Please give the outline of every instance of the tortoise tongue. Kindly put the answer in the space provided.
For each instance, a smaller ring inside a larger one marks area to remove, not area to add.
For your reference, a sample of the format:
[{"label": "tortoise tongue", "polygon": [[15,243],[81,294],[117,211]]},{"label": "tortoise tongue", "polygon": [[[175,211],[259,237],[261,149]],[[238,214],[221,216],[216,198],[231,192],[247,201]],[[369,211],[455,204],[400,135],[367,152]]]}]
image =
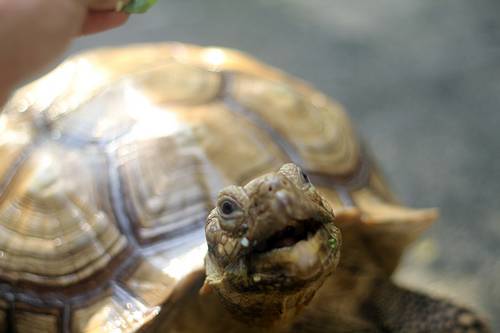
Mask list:
[{"label": "tortoise tongue", "polygon": [[297,243],[297,239],[294,237],[287,237],[279,240],[274,244],[275,246],[275,248],[280,248],[284,247],[291,246]]}]

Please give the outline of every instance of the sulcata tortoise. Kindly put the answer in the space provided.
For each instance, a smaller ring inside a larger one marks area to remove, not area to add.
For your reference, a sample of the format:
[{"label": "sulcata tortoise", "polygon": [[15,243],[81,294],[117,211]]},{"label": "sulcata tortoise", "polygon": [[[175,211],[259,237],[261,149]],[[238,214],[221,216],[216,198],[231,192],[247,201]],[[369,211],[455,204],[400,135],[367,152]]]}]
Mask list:
[{"label": "sulcata tortoise", "polygon": [[45,77],[19,90],[2,110],[0,121],[0,332],[265,332],[488,332],[480,318],[465,308],[396,286],[390,280],[405,247],[436,219],[435,210],[415,210],[398,205],[341,107],[305,83],[236,51],[179,44],[156,44],[97,50],[71,58]]}]

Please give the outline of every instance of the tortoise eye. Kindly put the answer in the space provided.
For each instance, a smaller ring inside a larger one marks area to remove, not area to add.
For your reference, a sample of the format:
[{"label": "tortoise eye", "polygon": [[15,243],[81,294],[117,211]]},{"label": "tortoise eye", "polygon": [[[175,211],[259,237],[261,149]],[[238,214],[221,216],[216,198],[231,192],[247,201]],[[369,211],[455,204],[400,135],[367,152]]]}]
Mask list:
[{"label": "tortoise eye", "polygon": [[227,231],[231,232],[238,229],[241,222],[241,219],[243,212],[237,202],[232,199],[225,198],[218,202],[218,209],[220,217],[219,221],[221,228]]},{"label": "tortoise eye", "polygon": [[223,214],[228,215],[229,215],[234,212],[235,208],[233,203],[229,201],[225,200],[221,205],[221,210]]},{"label": "tortoise eye", "polygon": [[307,184],[311,183],[309,178],[307,174],[303,171],[301,170],[300,172],[302,180],[305,183],[309,183]]},{"label": "tortoise eye", "polygon": [[225,217],[231,217],[234,213],[240,209],[237,203],[230,199],[223,199],[219,204],[219,210],[222,216]]}]

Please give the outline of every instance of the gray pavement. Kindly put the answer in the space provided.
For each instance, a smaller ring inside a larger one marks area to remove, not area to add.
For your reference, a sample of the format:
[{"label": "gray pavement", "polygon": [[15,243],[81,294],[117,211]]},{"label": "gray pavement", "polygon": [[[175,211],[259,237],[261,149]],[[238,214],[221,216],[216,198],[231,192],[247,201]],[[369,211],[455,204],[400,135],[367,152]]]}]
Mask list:
[{"label": "gray pavement", "polygon": [[159,0],[159,4],[149,14],[133,17],[126,27],[97,36],[83,38],[74,44],[69,53],[97,46],[153,41],[176,41],[238,48],[304,79],[343,103],[347,107],[361,134],[370,145],[402,201],[416,207],[440,207],[441,218],[408,253],[397,276],[401,283],[457,299],[485,313],[494,321],[495,331],[500,331],[500,28],[500,2],[493,0],[418,0],[341,1],[337,0]]}]

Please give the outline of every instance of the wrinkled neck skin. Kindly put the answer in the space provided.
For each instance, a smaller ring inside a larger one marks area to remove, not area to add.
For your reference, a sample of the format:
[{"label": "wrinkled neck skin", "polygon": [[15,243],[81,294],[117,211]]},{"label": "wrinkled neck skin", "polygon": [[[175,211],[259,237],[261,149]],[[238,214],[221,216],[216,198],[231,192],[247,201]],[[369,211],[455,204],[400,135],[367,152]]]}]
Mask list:
[{"label": "wrinkled neck skin", "polygon": [[[211,263],[210,254],[207,254],[206,261],[206,271],[208,276],[212,276],[212,281],[216,286],[214,290],[222,303],[235,319],[249,325],[264,328],[284,329],[290,326],[301,311],[311,300],[324,281],[323,279],[319,279],[303,287],[285,294],[277,291],[270,287],[269,290],[256,291],[251,289],[238,288],[245,285],[245,279],[249,277],[243,271],[245,267],[237,268],[231,268],[236,270],[223,272],[217,271],[217,267]],[[223,278],[224,274],[229,275],[234,274],[238,276],[241,285],[235,285],[234,280]]]}]

